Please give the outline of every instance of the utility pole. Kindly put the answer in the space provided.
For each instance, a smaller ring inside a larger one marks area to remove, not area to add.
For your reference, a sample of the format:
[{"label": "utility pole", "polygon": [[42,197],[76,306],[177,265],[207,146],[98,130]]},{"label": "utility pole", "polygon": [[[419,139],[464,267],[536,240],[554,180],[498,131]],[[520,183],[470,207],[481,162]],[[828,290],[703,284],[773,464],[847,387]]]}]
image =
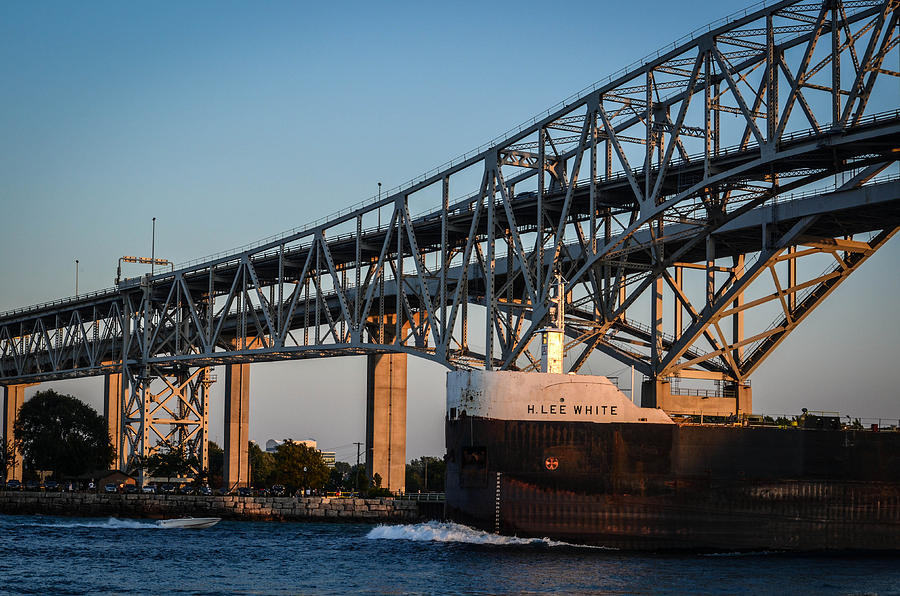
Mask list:
[{"label": "utility pole", "polygon": [[360,490],[359,483],[359,477],[360,455],[360,450],[363,443],[361,442],[357,442],[353,443],[357,446],[357,460],[355,476],[355,483],[358,494]]}]

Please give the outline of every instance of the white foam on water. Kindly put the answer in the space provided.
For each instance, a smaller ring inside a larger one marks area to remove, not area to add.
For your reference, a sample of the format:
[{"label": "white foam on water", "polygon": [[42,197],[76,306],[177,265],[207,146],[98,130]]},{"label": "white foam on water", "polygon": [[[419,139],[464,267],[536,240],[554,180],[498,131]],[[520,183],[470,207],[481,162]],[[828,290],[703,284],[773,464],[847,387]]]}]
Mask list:
[{"label": "white foam on water", "polygon": [[87,528],[110,529],[157,529],[160,527],[153,523],[129,519],[110,518],[104,521],[84,521],[72,522],[64,521],[53,523],[37,523],[31,524],[38,527],[57,528]]},{"label": "white foam on water", "polygon": [[452,543],[460,543],[480,545],[515,546],[540,546],[555,547],[559,546],[585,548],[605,548],[572,544],[564,542],[551,540],[547,538],[522,538],[489,533],[456,523],[431,521],[412,525],[378,525],[367,534],[368,539],[423,541]]}]

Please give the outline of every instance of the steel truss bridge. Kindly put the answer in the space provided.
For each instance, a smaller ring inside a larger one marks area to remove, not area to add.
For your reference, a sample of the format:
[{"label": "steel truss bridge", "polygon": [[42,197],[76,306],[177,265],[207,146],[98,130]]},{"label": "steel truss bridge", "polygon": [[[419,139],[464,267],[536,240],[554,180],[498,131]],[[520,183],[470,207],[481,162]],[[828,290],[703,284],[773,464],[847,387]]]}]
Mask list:
[{"label": "steel truss bridge", "polygon": [[209,367],[227,364],[404,351],[452,367],[530,370],[539,366],[539,329],[547,323],[557,273],[565,280],[567,367],[576,373],[597,350],[655,379],[684,378],[740,385],[821,302],[893,236],[900,225],[900,114],[898,96],[898,1],[786,0],[711,28],[583,93],[551,113],[517,129],[489,146],[351,211],[255,247],[161,273],[124,280],[112,289],[0,314],[0,384],[11,385],[105,374],[121,385],[121,466],[151,452],[159,441],[186,445],[205,462]]}]

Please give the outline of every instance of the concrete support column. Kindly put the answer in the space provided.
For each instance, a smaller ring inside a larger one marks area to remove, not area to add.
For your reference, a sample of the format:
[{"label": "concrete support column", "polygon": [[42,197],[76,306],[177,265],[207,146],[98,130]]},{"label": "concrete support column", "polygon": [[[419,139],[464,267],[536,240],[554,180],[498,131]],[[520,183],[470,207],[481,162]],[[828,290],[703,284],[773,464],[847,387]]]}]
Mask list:
[{"label": "concrete support column", "polygon": [[407,373],[407,356],[404,352],[397,354],[376,354],[367,356],[366,459],[366,470],[369,477],[373,478],[376,473],[382,477],[382,487],[394,492],[405,492],[406,421]]},{"label": "concrete support column", "polygon": [[123,386],[123,375],[119,373],[104,374],[104,415],[114,450],[116,466],[121,469],[125,464],[119,460],[122,453],[122,410],[127,391]]},{"label": "concrete support column", "polygon": [[[4,387],[3,430],[3,440],[6,446],[10,446],[14,444],[15,439],[14,426],[18,412],[24,403],[24,390],[29,385],[9,385]],[[7,466],[6,475],[7,480],[13,479],[22,481],[23,477],[23,458],[21,453],[15,450],[13,463]]]},{"label": "concrete support column", "polygon": [[224,455],[224,481],[227,489],[249,486],[249,406],[250,364],[237,364],[225,366],[225,410],[224,414],[225,424]]}]

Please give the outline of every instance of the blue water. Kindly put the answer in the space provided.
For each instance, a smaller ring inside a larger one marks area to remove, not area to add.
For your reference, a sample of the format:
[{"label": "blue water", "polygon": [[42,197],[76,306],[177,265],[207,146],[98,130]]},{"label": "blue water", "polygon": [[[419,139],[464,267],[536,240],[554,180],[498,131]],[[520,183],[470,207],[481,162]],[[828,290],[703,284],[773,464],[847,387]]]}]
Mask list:
[{"label": "blue water", "polygon": [[782,553],[653,555],[575,546],[543,540],[527,540],[495,536],[452,524],[429,523],[403,526],[348,524],[224,522],[206,530],[163,530],[147,520],[65,518],[45,516],[0,516],[0,593],[136,594],[522,594],[900,594],[900,556],[799,555]]}]

